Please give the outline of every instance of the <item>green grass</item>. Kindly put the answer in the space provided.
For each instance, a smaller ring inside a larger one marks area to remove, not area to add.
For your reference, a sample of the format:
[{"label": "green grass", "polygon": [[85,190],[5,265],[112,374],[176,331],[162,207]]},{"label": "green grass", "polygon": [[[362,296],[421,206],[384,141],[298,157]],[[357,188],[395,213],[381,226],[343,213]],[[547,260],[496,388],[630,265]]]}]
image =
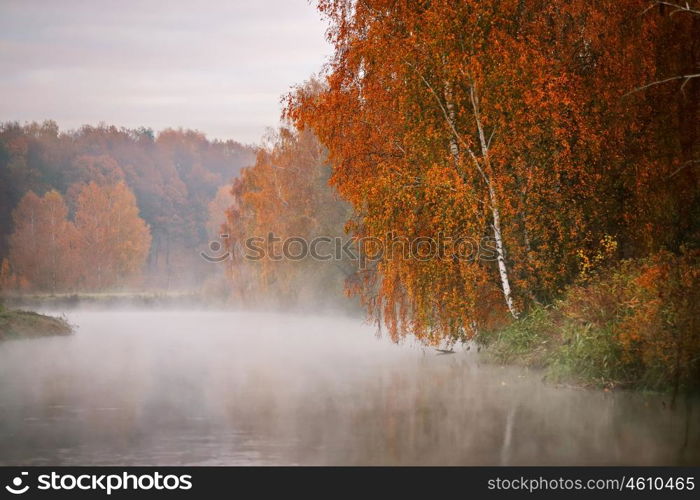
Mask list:
[{"label": "green grass", "polygon": [[502,329],[495,332],[484,332],[478,337],[478,342],[487,347],[486,356],[502,363],[514,363],[541,368],[547,366],[549,356],[553,348],[553,344],[558,342],[557,336],[553,332],[553,326],[548,308],[538,308],[522,319],[514,322]]},{"label": "green grass", "polygon": [[634,384],[630,379],[630,375],[609,327],[598,328],[591,324],[564,317],[555,306],[536,308],[522,318],[495,332],[485,332],[477,340],[485,347],[484,351],[487,359],[499,363],[517,364],[543,369],[547,379],[553,382],[598,387],[627,387]]}]

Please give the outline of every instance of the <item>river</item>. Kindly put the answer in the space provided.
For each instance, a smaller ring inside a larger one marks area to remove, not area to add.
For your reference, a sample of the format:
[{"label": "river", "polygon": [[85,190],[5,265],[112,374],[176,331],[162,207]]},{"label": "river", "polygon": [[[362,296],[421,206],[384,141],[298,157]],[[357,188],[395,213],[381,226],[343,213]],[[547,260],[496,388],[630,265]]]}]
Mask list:
[{"label": "river", "polygon": [[73,336],[0,342],[0,465],[131,465],[310,464],[589,465],[700,464],[700,435],[697,403],[670,409],[667,397],[640,393],[562,388],[542,381],[542,373],[485,364],[473,351],[442,355],[408,342],[399,346],[376,336],[374,328],[350,317],[202,311],[72,311],[66,317],[78,328]]}]

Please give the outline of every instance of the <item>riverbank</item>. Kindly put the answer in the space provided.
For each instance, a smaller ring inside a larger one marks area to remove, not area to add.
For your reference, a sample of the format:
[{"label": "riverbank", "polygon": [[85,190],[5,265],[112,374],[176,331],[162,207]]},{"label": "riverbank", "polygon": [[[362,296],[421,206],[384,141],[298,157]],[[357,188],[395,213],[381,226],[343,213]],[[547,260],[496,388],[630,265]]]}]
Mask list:
[{"label": "riverbank", "polygon": [[556,306],[535,308],[522,318],[499,330],[481,333],[477,340],[481,347],[481,355],[489,362],[506,365],[516,365],[542,370],[546,379],[552,382],[583,387],[603,388],[609,390],[627,388],[643,388],[640,380],[632,380],[624,371],[621,360],[621,354],[614,344],[610,330],[594,328],[589,324],[576,325],[561,314]]},{"label": "riverbank", "polygon": [[125,308],[175,308],[185,306],[201,306],[217,302],[209,298],[205,298],[201,293],[194,291],[155,291],[131,292],[56,293],[13,294],[4,296],[4,302],[7,307],[26,309],[47,308],[52,310],[75,309],[80,308],[84,309]]},{"label": "riverbank", "polygon": [[43,315],[32,311],[14,310],[8,310],[0,307],[0,341],[4,340],[24,338],[30,338],[59,335],[68,335],[72,333],[72,327],[65,319]]},{"label": "riverbank", "polygon": [[625,388],[671,392],[674,400],[680,392],[697,392],[700,388],[700,304],[697,262],[684,256],[660,254],[654,258],[625,261],[619,265],[570,287],[562,297],[548,305],[535,306],[520,318],[498,330],[481,333],[477,339],[487,359],[504,364],[517,364],[544,369],[548,379],[557,382],[610,389]]}]

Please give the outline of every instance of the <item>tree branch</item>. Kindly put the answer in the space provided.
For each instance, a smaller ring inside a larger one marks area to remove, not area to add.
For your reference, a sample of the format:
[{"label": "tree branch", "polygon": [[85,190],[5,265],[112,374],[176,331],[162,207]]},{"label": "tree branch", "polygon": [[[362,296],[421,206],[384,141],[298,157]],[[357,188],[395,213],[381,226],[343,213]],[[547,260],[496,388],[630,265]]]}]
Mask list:
[{"label": "tree branch", "polygon": [[695,74],[683,75],[669,78],[662,80],[656,81],[640,87],[636,88],[622,96],[623,98],[635,93],[657,85],[659,85],[673,81],[680,80],[685,80],[681,86],[681,92],[689,80],[696,78],[700,78],[700,73]]}]

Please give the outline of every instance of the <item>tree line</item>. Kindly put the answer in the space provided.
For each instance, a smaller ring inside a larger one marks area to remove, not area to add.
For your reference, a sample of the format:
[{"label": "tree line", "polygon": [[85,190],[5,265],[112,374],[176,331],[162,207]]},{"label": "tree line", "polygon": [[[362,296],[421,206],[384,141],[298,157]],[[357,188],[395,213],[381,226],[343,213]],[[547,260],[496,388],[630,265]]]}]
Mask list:
[{"label": "tree line", "polygon": [[23,290],[30,289],[54,292],[70,290],[104,290],[118,285],[133,284],[139,278],[150,247],[151,237],[149,228],[139,215],[134,195],[124,182],[104,186],[91,182],[79,187],[76,197],[73,221],[68,218],[69,209],[60,193],[53,189],[40,197],[31,191],[24,196],[13,213],[14,231],[11,236],[9,258],[3,261],[2,280],[5,287]]},{"label": "tree line", "polygon": [[83,127],[74,131],[60,131],[55,122],[20,124],[10,122],[0,125],[0,255],[5,284],[38,291],[103,289],[135,282],[152,287],[183,287],[196,285],[217,270],[198,257],[198,250],[208,239],[209,204],[221,187],[229,183],[242,167],[254,160],[255,148],[232,141],[211,141],[197,131],[168,129],[156,134],[150,129],[127,129],[104,125]]}]

